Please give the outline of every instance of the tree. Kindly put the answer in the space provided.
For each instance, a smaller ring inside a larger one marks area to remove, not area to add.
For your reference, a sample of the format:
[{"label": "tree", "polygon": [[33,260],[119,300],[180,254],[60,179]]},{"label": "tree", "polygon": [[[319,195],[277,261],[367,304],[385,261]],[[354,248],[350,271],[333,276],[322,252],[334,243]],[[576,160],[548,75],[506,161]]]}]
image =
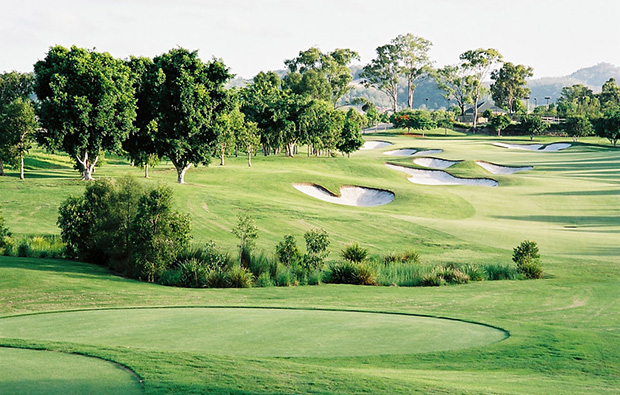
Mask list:
[{"label": "tree", "polygon": [[399,63],[399,50],[397,46],[393,44],[387,44],[376,48],[377,57],[362,69],[360,76],[363,80],[366,87],[372,86],[385,93],[388,97],[392,105],[392,111],[398,112],[398,87],[399,77],[401,70]]},{"label": "tree", "polygon": [[590,88],[580,84],[576,84],[568,87],[563,87],[561,95],[557,101],[557,109],[559,115],[565,117],[575,115],[595,116],[599,114],[600,106],[598,99]]},{"label": "tree", "polygon": [[238,221],[236,226],[232,229],[232,233],[239,238],[239,263],[242,264],[242,256],[245,249],[249,250],[253,249],[255,245],[255,241],[258,237],[258,229],[254,224],[254,220],[250,215],[246,214],[238,215]]},{"label": "tree", "polygon": [[251,167],[252,165],[251,159],[252,155],[260,144],[260,134],[258,130],[257,124],[254,122],[247,122],[246,125],[238,130],[239,133],[237,137],[237,141],[243,146],[245,147],[248,158],[248,166]]},{"label": "tree", "polygon": [[38,123],[35,117],[35,111],[30,99],[17,98],[12,102],[3,106],[0,116],[0,156],[12,162],[18,163],[20,168],[20,179],[24,180],[24,156],[28,151],[34,138],[34,134],[38,126]]},{"label": "tree", "polygon": [[413,95],[416,87],[414,81],[426,73],[430,72],[431,63],[428,56],[428,52],[433,43],[421,37],[409,33],[397,36],[391,43],[396,46],[400,63],[400,72],[405,78],[407,82],[408,102],[408,108],[412,110],[413,102]]},{"label": "tree", "polygon": [[437,70],[434,76],[439,88],[445,92],[444,97],[447,101],[455,100],[461,116],[465,116],[466,108],[467,105],[472,104],[472,100],[474,85],[473,87],[471,79],[466,75],[466,70],[458,66],[451,66],[449,65]]},{"label": "tree", "polygon": [[592,125],[588,118],[582,115],[572,115],[568,116],[562,126],[562,128],[567,135],[573,138],[573,141],[577,141],[577,138],[593,134],[594,130]]},{"label": "tree", "polygon": [[479,49],[467,51],[460,55],[461,64],[460,67],[469,73],[467,82],[471,87],[471,99],[473,106],[473,129],[475,130],[477,126],[478,110],[478,103],[486,88],[483,83],[490,71],[494,68],[497,63],[501,62],[503,56],[496,50],[491,48],[487,49]]},{"label": "tree", "polygon": [[549,125],[548,123],[543,121],[541,117],[536,115],[527,115],[522,118],[520,123],[520,127],[530,136],[531,141],[535,135],[540,135],[544,133],[544,131],[548,129]]},{"label": "tree", "polygon": [[150,282],[155,282],[163,272],[167,268],[173,263],[177,255],[188,247],[191,236],[191,228],[189,216],[173,210],[174,203],[171,189],[166,186],[159,186],[158,188],[142,196],[138,201],[136,214],[131,226],[129,239],[131,244],[134,264],[138,270],[138,278]]},{"label": "tree", "polygon": [[177,181],[182,184],[187,170],[193,165],[208,165],[218,140],[216,121],[218,115],[227,111],[226,93],[223,84],[232,77],[223,63],[215,59],[208,63],[204,63],[199,59],[196,51],[191,52],[182,48],[178,48],[154,58],[153,76],[147,80],[153,85],[148,88],[153,94],[154,119],[158,127],[153,134],[158,156],[169,158],[177,172]]},{"label": "tree", "polygon": [[611,142],[615,148],[618,140],[620,140],[620,110],[616,110],[616,111],[609,113],[598,119],[594,121],[594,126],[596,134],[600,137],[606,138]]},{"label": "tree", "polygon": [[134,127],[122,145],[124,150],[131,161],[134,165],[143,166],[145,171],[145,178],[148,178],[149,167],[156,165],[159,161],[153,135],[157,129],[157,123],[154,118],[155,116],[153,106],[153,92],[149,89],[154,85],[147,80],[154,77],[154,65],[151,59],[144,57],[132,57],[126,63],[131,71],[132,80],[132,84],[135,90],[136,106],[136,117],[134,123]]},{"label": "tree", "polygon": [[407,128],[407,133],[409,133],[410,129],[421,130],[424,137],[424,131],[435,128],[437,125],[433,120],[429,111],[423,110],[404,110],[397,113],[393,114],[392,121],[395,127],[400,128]]},{"label": "tree", "polygon": [[77,161],[76,165],[82,172],[82,180],[92,180],[92,174],[101,152],[106,151],[121,153],[122,143],[128,136],[133,127],[133,122],[136,116],[136,104],[130,69],[121,61],[114,58],[109,54],[86,50],[74,46],[69,49],[59,46],[51,47],[45,59],[34,64],[35,78],[35,92],[39,100],[38,115],[43,129],[37,135],[38,142],[52,151],[58,149],[68,154]]},{"label": "tree", "polygon": [[[17,99],[21,99],[25,101],[29,101],[29,96],[33,91],[33,75],[29,73],[20,73],[15,71],[0,74],[0,117],[9,116],[5,112],[9,105]],[[14,162],[17,157],[15,150],[15,142],[14,135],[8,136],[5,131],[0,133],[0,176],[4,176],[4,162]]]},{"label": "tree", "polygon": [[511,114],[515,112],[518,101],[527,97],[530,93],[530,89],[526,87],[527,82],[526,78],[533,76],[533,68],[522,65],[515,65],[509,62],[505,62],[499,70],[496,70],[491,73],[491,78],[494,82],[490,87],[492,98],[497,106],[504,108]]},{"label": "tree", "polygon": [[341,98],[351,90],[350,83],[353,79],[349,65],[353,59],[359,60],[358,53],[349,49],[337,49],[328,53],[322,53],[316,46],[304,51],[300,51],[298,57],[284,61],[289,71],[285,79],[285,84],[295,93],[309,96],[315,99],[321,99],[330,102],[336,109]]},{"label": "tree", "polygon": [[325,230],[321,229],[312,229],[303,234],[306,244],[307,253],[304,255],[302,264],[307,271],[318,269],[323,265],[325,259],[328,255],[328,248],[330,243],[329,236]]},{"label": "tree", "polygon": [[611,78],[603,84],[601,93],[598,95],[601,108],[602,112],[611,112],[620,109],[620,87],[616,84],[616,80],[613,78]]},{"label": "tree", "polygon": [[8,228],[5,224],[5,220],[0,211],[0,253],[4,253],[4,249],[9,241],[7,239],[11,237],[11,233]]},{"label": "tree", "polygon": [[539,249],[536,242],[527,240],[525,240],[518,246],[513,249],[513,255],[512,260],[516,263],[517,269],[526,279],[539,279],[543,277],[543,272],[540,259]]},{"label": "tree", "polygon": [[361,134],[362,123],[363,121],[362,116],[354,108],[350,108],[346,115],[341,133],[338,141],[336,147],[340,152],[345,153],[350,157],[350,153],[358,150],[363,145],[364,141]]},{"label": "tree", "polygon": [[286,266],[290,267],[300,262],[302,256],[297,246],[294,235],[285,235],[284,240],[278,243],[276,247],[276,254],[280,262]]},{"label": "tree", "polygon": [[218,130],[218,143],[220,150],[220,165],[225,166],[225,156],[227,152],[236,147],[237,143],[237,137],[243,128],[245,123],[245,116],[240,110],[240,105],[235,93],[229,93],[232,109],[227,112],[223,112],[218,115],[216,121],[216,127]]},{"label": "tree", "polygon": [[500,114],[498,115],[492,116],[489,121],[490,124],[493,129],[497,132],[497,137],[501,136],[501,131],[503,130],[511,124],[511,119],[505,114]]}]

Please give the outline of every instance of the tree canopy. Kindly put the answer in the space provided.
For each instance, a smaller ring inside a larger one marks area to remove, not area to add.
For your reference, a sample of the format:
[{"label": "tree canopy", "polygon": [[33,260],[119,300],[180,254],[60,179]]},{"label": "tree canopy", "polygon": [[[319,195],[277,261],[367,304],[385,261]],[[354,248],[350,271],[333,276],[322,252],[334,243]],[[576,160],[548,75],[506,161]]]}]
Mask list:
[{"label": "tree canopy", "polygon": [[34,65],[35,77],[35,92],[39,100],[38,114],[43,130],[37,135],[39,143],[51,150],[62,150],[76,160],[76,165],[82,172],[82,179],[91,181],[94,168],[102,151],[120,152],[122,143],[132,130],[136,112],[136,102],[130,69],[121,61],[114,58],[109,54],[84,49],[74,46],[69,49],[59,46],[51,47],[45,58]]},{"label": "tree canopy", "polygon": [[510,113],[514,113],[517,108],[517,101],[524,99],[530,94],[530,89],[526,87],[527,82],[526,79],[533,76],[533,68],[522,65],[515,65],[509,62],[505,62],[499,70],[496,70],[491,73],[491,79],[494,81],[490,88],[493,100],[497,106],[505,109]]}]

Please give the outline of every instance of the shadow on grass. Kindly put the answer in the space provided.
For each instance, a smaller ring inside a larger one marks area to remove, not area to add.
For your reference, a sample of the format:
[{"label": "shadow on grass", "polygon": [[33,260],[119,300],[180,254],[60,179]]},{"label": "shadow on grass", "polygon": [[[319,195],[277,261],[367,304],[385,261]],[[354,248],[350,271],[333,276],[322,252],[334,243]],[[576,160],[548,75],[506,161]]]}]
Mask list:
[{"label": "shadow on grass", "polygon": [[123,277],[115,275],[106,268],[95,264],[81,262],[63,259],[31,258],[0,256],[0,268],[9,268],[41,271],[46,272],[63,273],[72,276],[82,278],[85,276],[100,276],[102,275],[109,276],[107,279],[115,281],[134,281]]},{"label": "shadow on grass", "polygon": [[542,215],[527,215],[525,216],[494,216],[494,218],[500,219],[524,221],[537,222],[553,223],[561,225],[573,225],[579,227],[592,227],[615,226],[620,225],[620,218],[613,216],[564,216]]}]

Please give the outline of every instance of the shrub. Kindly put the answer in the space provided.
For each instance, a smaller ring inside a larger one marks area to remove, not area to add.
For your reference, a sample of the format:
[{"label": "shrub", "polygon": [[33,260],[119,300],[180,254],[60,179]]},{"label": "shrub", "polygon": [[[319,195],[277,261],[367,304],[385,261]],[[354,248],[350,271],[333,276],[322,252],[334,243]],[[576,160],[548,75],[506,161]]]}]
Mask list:
[{"label": "shrub", "polygon": [[313,271],[323,266],[324,260],[328,254],[327,248],[328,249],[330,242],[328,234],[322,229],[315,229],[307,231],[304,236],[306,247],[307,252],[304,256],[302,263],[306,271]]},{"label": "shrub", "polygon": [[239,262],[241,265],[243,256],[243,251],[247,249],[248,252],[254,248],[256,238],[258,238],[258,230],[254,223],[253,218],[248,214],[238,215],[238,221],[236,226],[232,229],[232,233],[239,238]]},{"label": "shrub", "polygon": [[211,270],[207,273],[206,280],[206,286],[209,288],[226,288],[230,287],[230,276],[228,271],[220,270]]},{"label": "shrub", "polygon": [[412,249],[411,249],[401,253],[391,252],[384,256],[383,262],[387,265],[393,263],[411,263],[420,264],[420,256],[418,252]]},{"label": "shrub", "polygon": [[518,246],[513,249],[513,255],[512,260],[516,263],[517,271],[523,275],[527,279],[538,279],[543,277],[543,272],[540,260],[539,250],[536,242],[525,240]]},{"label": "shrub", "polygon": [[257,278],[262,274],[265,273],[271,278],[271,275],[274,271],[274,267],[278,264],[263,253],[262,253],[257,256],[249,255],[248,267],[251,273]]},{"label": "shrub", "polygon": [[392,263],[387,263],[381,264],[378,273],[377,282],[382,285],[414,286],[418,286],[421,285],[423,275],[430,270],[427,267],[412,263],[406,263],[394,262]]},{"label": "shrub", "polygon": [[322,277],[322,272],[318,270],[316,270],[308,275],[308,282],[307,280],[308,285],[318,285],[321,283]]},{"label": "shrub", "polygon": [[341,254],[344,260],[349,261],[355,263],[360,263],[366,260],[368,256],[368,249],[362,247],[357,243],[353,243],[341,251]]},{"label": "shrub", "polygon": [[356,282],[357,284],[366,285],[377,285],[377,274],[374,268],[369,264],[362,263],[357,266],[355,272]]},{"label": "shrub", "polygon": [[462,266],[461,270],[467,275],[468,275],[471,281],[481,281],[485,279],[485,272],[484,270],[481,266],[477,265],[467,264],[463,266]]},{"label": "shrub", "polygon": [[192,258],[180,263],[178,270],[180,275],[178,285],[180,286],[192,288],[205,287],[207,282],[207,275],[208,271],[201,260],[196,258]]},{"label": "shrub", "polygon": [[274,282],[268,272],[262,272],[258,277],[256,283],[258,287],[270,287],[274,285]]},{"label": "shrub", "polygon": [[487,264],[483,268],[485,274],[485,278],[492,281],[497,280],[509,280],[517,278],[518,274],[515,268],[509,265]]},{"label": "shrub", "polygon": [[229,272],[229,281],[230,287],[235,288],[247,288],[251,287],[253,282],[254,278],[251,272],[245,268],[238,266],[233,266]]},{"label": "shrub", "polygon": [[5,221],[2,215],[0,215],[0,250],[4,250],[6,247],[10,242],[10,240],[11,234],[9,230],[5,225]]},{"label": "shrub", "polygon": [[426,274],[422,277],[420,285],[425,286],[439,286],[446,285],[446,282],[444,278],[438,273],[434,271],[433,272]]},{"label": "shrub", "polygon": [[31,257],[33,256],[33,252],[30,246],[27,242],[28,241],[23,241],[18,245],[17,252],[17,256],[20,257]]},{"label": "shrub", "polygon": [[289,268],[282,266],[278,266],[278,270],[276,280],[276,284],[279,286],[290,286],[292,285],[294,276],[292,274],[290,268]]},{"label": "shrub", "polygon": [[276,247],[276,254],[280,262],[285,265],[289,266],[300,262],[302,257],[302,256],[296,244],[295,239],[293,235],[285,235],[284,240],[278,243]]},{"label": "shrub", "polygon": [[424,276],[423,276],[421,284],[427,286],[439,286],[447,284],[463,284],[468,283],[470,279],[468,275],[462,271],[454,263],[447,266],[436,266],[432,271],[432,272]]},{"label": "shrub", "polygon": [[341,262],[330,265],[327,274],[327,282],[331,283],[348,284],[356,284],[356,278],[355,274],[356,270],[356,266],[354,263],[347,261]]},{"label": "shrub", "polygon": [[161,274],[158,280],[158,284],[169,286],[180,286],[181,280],[181,271],[177,269],[167,269]]}]

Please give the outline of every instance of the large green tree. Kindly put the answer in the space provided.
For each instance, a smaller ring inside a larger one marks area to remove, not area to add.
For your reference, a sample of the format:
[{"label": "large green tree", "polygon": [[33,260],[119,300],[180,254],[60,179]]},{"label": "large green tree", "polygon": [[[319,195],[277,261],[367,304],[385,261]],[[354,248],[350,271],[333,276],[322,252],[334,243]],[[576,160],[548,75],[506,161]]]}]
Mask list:
[{"label": "large green tree", "polygon": [[494,70],[491,74],[491,78],[494,82],[490,86],[492,97],[496,105],[505,109],[510,113],[514,113],[517,107],[517,101],[524,99],[530,94],[530,89],[526,87],[527,82],[526,79],[533,76],[533,68],[522,65],[515,65],[510,62],[505,62],[499,70]]},{"label": "large green tree", "polygon": [[39,143],[51,150],[62,150],[76,160],[76,167],[80,169],[84,180],[92,180],[92,173],[102,151],[120,152],[122,143],[126,139],[133,127],[133,122],[136,116],[136,104],[130,69],[121,61],[114,58],[109,54],[84,49],[74,46],[69,49],[59,46],[50,48],[45,58],[34,65],[35,79],[35,92],[39,100],[38,114],[43,129],[37,135]]},{"label": "large green tree", "polygon": [[478,104],[481,97],[486,92],[486,88],[483,83],[486,78],[498,63],[502,61],[502,55],[496,50],[491,48],[487,49],[480,48],[467,51],[460,55],[461,62],[460,67],[468,73],[468,82],[471,86],[471,100],[473,107],[473,129],[475,130],[477,126],[478,110]]},{"label": "large green tree", "polygon": [[611,78],[603,84],[601,92],[598,96],[602,112],[611,112],[620,109],[620,86],[618,86],[614,78]]},{"label": "large green tree", "polygon": [[35,111],[30,99],[18,98],[10,103],[3,106],[0,116],[0,154],[3,158],[19,166],[20,170],[20,179],[24,180],[24,156],[30,149],[38,123],[35,117]]},{"label": "large green tree", "polygon": [[[17,99],[27,100],[33,91],[33,83],[34,81],[32,73],[21,73],[13,71],[0,74],[0,117],[8,117],[7,110],[10,109],[9,105]],[[8,131],[0,132],[0,176],[4,176],[4,162],[14,162],[17,157],[15,149],[15,140],[13,134],[9,135]]]},{"label": "large green tree", "polygon": [[424,38],[416,36],[410,33],[397,36],[391,43],[396,46],[399,53],[400,67],[400,73],[405,77],[407,84],[408,99],[407,104],[410,110],[413,106],[413,97],[416,86],[414,82],[422,76],[429,73],[431,69],[431,63],[428,54],[432,43]]},{"label": "large green tree", "polygon": [[362,115],[357,110],[350,108],[346,114],[341,132],[336,147],[340,152],[345,153],[350,157],[350,153],[360,149],[364,142],[361,133],[362,126],[364,121]]},{"label": "large green tree", "polygon": [[582,137],[587,136],[593,134],[594,130],[591,122],[586,116],[582,115],[569,115],[566,119],[562,125],[562,129],[568,136],[572,137],[573,141],[577,141],[578,137]]},{"label": "large green tree", "polygon": [[376,48],[377,56],[370,63],[363,67],[360,77],[366,87],[374,87],[383,92],[388,96],[394,112],[398,112],[398,89],[399,77],[401,72],[400,59],[400,52],[398,46],[391,44],[387,44]]},{"label": "large green tree", "polygon": [[600,109],[600,104],[598,99],[590,88],[580,84],[576,84],[571,86],[563,87],[561,94],[557,101],[557,107],[558,115],[565,117],[576,115],[591,116],[595,116],[599,115]]},{"label": "large green tree", "polygon": [[216,120],[221,113],[227,111],[227,103],[224,85],[232,76],[221,61],[214,59],[206,64],[199,58],[197,52],[181,48],[176,48],[153,59],[153,76],[147,80],[152,84],[149,89],[152,93],[154,119],[156,126],[153,136],[158,155],[169,158],[177,172],[177,181],[183,184],[186,171],[193,165],[203,164],[208,165],[218,140]]},{"label": "large green tree", "polygon": [[618,140],[620,140],[620,110],[617,110],[606,114],[602,117],[594,121],[594,127],[596,134],[600,137],[606,138],[611,142],[615,148]]},{"label": "large green tree", "polygon": [[444,98],[449,101],[454,100],[459,110],[461,116],[465,116],[466,109],[467,105],[472,105],[472,99],[474,86],[465,69],[458,66],[448,65],[435,72],[434,77],[440,89],[444,91]]},{"label": "large green tree", "polygon": [[298,57],[284,61],[289,71],[285,79],[285,85],[295,93],[299,94],[308,95],[315,99],[321,99],[331,102],[334,108],[338,107],[339,100],[351,90],[350,83],[353,79],[349,66],[352,60],[359,59],[358,53],[349,49],[336,49],[331,52],[323,53],[316,46],[300,52]]}]

